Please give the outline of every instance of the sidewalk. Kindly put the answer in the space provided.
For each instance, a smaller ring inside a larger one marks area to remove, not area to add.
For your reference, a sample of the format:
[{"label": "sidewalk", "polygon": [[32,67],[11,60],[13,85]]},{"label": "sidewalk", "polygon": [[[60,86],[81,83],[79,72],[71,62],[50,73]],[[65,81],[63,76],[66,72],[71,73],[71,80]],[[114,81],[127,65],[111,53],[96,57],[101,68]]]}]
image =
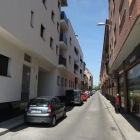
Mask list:
[{"label": "sidewalk", "polygon": [[120,131],[126,140],[140,140],[140,122],[138,121],[130,115],[128,114],[123,113],[121,112],[120,114],[116,114],[115,111],[114,107],[110,102],[110,101],[105,98],[101,93],[100,96],[106,105],[109,111],[118,127]]},{"label": "sidewalk", "polygon": [[0,123],[0,136],[3,135],[13,129],[22,125],[23,123],[24,125],[24,116],[23,115],[18,117],[17,117],[4,122]]}]

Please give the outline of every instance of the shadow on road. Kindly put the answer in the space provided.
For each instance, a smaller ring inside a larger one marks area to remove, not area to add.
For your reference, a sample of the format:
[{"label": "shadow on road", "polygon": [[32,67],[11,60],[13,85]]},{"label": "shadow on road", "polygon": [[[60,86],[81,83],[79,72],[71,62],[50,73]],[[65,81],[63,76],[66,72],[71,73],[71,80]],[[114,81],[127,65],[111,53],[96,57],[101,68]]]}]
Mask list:
[{"label": "shadow on road", "polygon": [[66,112],[68,112],[75,108],[76,107],[80,107],[84,105],[84,102],[82,105],[72,104],[67,104],[66,107]]},{"label": "shadow on road", "polygon": [[[52,127],[48,124],[44,123],[28,123],[30,124],[26,124],[22,126],[17,128],[18,129],[11,130],[11,132],[16,132],[26,129],[30,127],[31,129],[31,127],[36,128],[50,128],[50,129],[54,127]],[[56,124],[55,126],[56,128],[58,124],[59,126],[59,122],[60,123],[66,119],[68,117],[64,118],[63,117],[59,119],[56,121]]]}]

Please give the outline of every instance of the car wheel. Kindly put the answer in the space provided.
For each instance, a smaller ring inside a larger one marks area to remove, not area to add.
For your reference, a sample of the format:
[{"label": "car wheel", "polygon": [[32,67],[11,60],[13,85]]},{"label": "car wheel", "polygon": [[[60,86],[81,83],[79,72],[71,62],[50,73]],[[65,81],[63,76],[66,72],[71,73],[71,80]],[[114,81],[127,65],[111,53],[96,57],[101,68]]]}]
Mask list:
[{"label": "car wheel", "polygon": [[64,111],[63,116],[65,119],[66,117],[66,111]]},{"label": "car wheel", "polygon": [[50,124],[51,127],[54,127],[56,124],[56,120],[55,116],[54,116],[51,123]]}]

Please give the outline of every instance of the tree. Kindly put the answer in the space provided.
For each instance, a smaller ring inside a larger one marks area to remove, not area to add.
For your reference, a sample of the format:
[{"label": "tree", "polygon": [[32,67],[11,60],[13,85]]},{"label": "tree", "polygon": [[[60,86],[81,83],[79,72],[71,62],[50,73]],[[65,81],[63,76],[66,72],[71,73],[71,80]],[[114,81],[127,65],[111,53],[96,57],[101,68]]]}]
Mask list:
[{"label": "tree", "polygon": [[100,86],[98,84],[98,86],[93,88],[93,90],[100,90]]}]

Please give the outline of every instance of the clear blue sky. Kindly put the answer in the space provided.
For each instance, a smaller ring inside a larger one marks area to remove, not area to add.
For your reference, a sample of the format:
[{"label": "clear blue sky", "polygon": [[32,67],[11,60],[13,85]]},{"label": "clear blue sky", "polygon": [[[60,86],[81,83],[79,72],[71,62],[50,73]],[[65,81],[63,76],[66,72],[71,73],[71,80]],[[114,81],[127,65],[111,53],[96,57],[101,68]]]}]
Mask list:
[{"label": "clear blue sky", "polygon": [[99,75],[101,63],[97,61],[100,60],[101,60],[102,54],[103,45],[104,37],[105,26],[97,26],[97,23],[101,22],[105,22],[108,17],[108,0],[67,0],[68,4],[68,7],[66,7],[62,8],[62,11],[65,11],[67,18],[70,19],[72,25],[74,29],[76,35],[78,35],[80,45],[82,49],[84,56],[84,61],[86,62],[86,66],[93,74],[93,83],[94,85],[98,85],[99,81]]}]

